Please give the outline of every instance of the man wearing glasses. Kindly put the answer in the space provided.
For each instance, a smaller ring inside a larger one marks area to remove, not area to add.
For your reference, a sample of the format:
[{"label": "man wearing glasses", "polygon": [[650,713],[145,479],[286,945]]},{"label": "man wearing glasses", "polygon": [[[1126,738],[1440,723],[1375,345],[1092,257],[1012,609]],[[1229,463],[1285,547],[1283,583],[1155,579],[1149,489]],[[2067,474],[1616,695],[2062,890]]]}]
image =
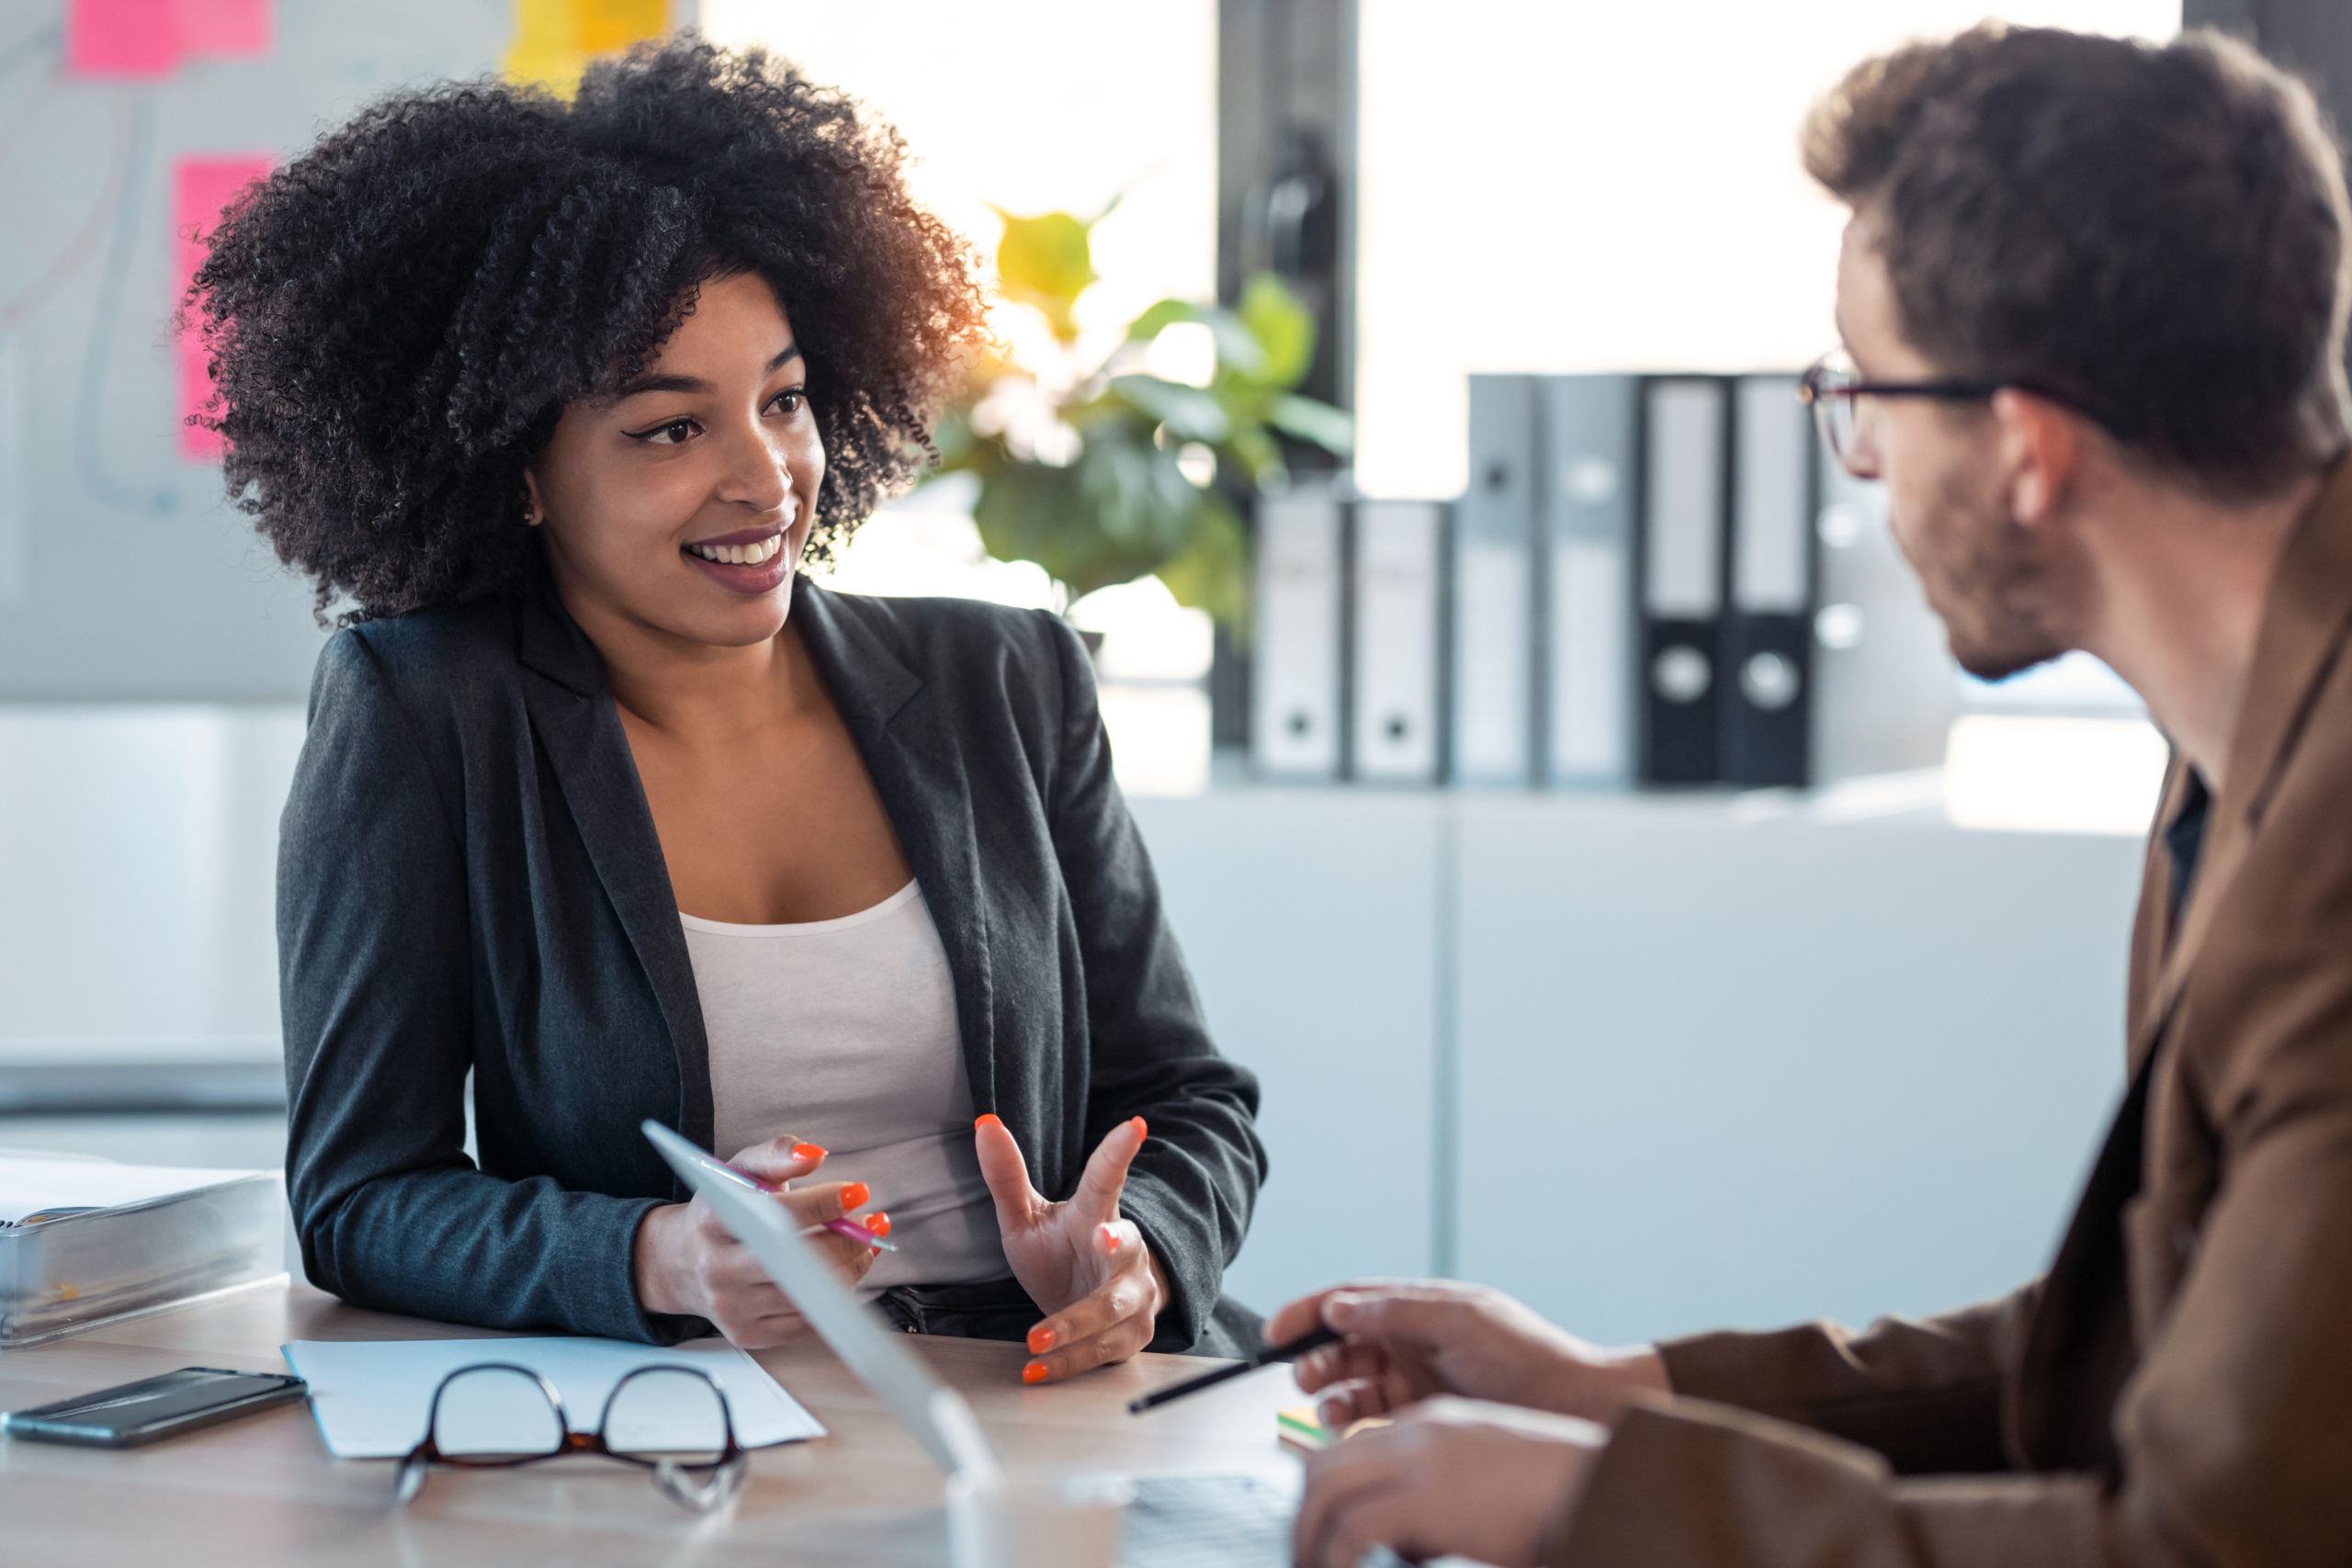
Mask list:
[{"label": "man wearing glasses", "polygon": [[2082,648],[2129,680],[2175,744],[2135,925],[2127,1022],[2130,1088],[2050,1271],[2011,1296],[1928,1321],[1717,1334],[1617,1352],[1595,1349],[1498,1295],[1453,1284],[1345,1286],[1288,1305],[1267,1326],[1277,1343],[1323,1322],[1347,1337],[1299,1363],[1329,1425],[1396,1414],[1314,1459],[1296,1544],[1308,1568],[1351,1568],[1369,1542],[1501,1563],[1975,1565],[2352,1562],[2352,487],[2344,358],[2347,207],[2338,152],[2307,91],[2231,41],[2192,33],[2166,47],[1991,26],[1866,62],[1814,111],[1804,141],[1808,171],[1852,209],[1841,253],[1837,319],[1851,360],[1818,366],[1804,385],[1835,453],[1852,472],[1886,482],[1894,529],[1965,669],[1994,679]]}]

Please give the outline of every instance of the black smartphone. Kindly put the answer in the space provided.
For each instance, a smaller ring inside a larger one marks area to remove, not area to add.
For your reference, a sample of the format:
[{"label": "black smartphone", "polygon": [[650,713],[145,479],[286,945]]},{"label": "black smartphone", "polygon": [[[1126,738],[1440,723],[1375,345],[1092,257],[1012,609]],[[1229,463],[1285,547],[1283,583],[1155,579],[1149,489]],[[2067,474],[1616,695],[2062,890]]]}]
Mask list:
[{"label": "black smartphone", "polygon": [[308,1392],[302,1379],[285,1374],[254,1373],[208,1368],[186,1368],[170,1373],[22,1411],[12,1412],[0,1418],[0,1427],[10,1438],[115,1448],[137,1446],[299,1400]]}]

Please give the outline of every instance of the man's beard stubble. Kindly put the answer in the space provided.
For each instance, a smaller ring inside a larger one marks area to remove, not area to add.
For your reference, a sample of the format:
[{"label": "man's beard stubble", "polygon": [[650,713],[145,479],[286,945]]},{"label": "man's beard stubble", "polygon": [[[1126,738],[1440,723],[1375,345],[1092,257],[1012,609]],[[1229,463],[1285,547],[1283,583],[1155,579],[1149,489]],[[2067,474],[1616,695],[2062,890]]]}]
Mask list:
[{"label": "man's beard stubble", "polygon": [[2068,646],[2048,623],[2053,573],[2032,532],[2016,525],[1996,497],[1973,491],[1966,479],[1956,474],[1946,478],[1931,503],[1933,514],[1922,535],[1924,560],[1906,544],[1904,550],[1922,581],[1929,604],[1944,623],[1950,649],[1962,669],[1980,680],[1999,681],[2064,655]]}]

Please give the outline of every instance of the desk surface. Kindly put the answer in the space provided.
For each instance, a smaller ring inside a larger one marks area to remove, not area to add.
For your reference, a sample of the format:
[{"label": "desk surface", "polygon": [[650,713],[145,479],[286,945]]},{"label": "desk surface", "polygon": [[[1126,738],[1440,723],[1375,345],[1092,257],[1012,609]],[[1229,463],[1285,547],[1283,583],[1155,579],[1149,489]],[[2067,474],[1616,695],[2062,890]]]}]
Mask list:
[{"label": "desk surface", "polygon": [[[744,1493],[726,1514],[702,1520],[662,1497],[643,1472],[607,1461],[561,1461],[501,1474],[437,1472],[407,1509],[391,1507],[392,1462],[330,1460],[306,1406],[292,1405],[143,1449],[117,1451],[0,1440],[0,1559],[81,1567],[300,1563],[427,1565],[533,1562],[572,1568],[603,1563],[919,1564],[944,1561],[940,1475],[921,1450],[831,1355],[813,1339],[756,1358],[829,1427],[826,1438],[755,1452]],[[915,1337],[909,1342],[966,1395],[1006,1462],[1159,1472],[1219,1471],[1281,1474],[1291,1462],[1275,1443],[1274,1411],[1299,1399],[1286,1373],[1272,1370],[1143,1417],[1128,1416],[1125,1401],[1202,1366],[1190,1359],[1151,1355],[1058,1385],[1029,1389],[1017,1381],[1024,1352],[1013,1343]],[[0,1355],[0,1409],[19,1409],[191,1364],[283,1371],[278,1347],[288,1340],[481,1337],[486,1331],[359,1311],[307,1286],[269,1288]]]}]

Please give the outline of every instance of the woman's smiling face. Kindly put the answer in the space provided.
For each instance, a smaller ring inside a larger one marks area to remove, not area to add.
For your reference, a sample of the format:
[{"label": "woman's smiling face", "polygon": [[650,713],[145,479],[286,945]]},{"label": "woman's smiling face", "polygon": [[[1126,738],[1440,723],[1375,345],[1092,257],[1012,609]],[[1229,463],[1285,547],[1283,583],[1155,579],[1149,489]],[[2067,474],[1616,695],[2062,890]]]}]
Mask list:
[{"label": "woman's smiling face", "polygon": [[569,404],[529,477],[532,515],[542,528],[560,596],[591,634],[624,626],[661,640],[724,647],[755,644],[776,635],[788,613],[788,583],[809,533],[824,468],[824,448],[806,395],[806,366],[786,315],[769,285],[756,275],[739,274],[705,281],[679,327],[636,378],[613,395]]}]

